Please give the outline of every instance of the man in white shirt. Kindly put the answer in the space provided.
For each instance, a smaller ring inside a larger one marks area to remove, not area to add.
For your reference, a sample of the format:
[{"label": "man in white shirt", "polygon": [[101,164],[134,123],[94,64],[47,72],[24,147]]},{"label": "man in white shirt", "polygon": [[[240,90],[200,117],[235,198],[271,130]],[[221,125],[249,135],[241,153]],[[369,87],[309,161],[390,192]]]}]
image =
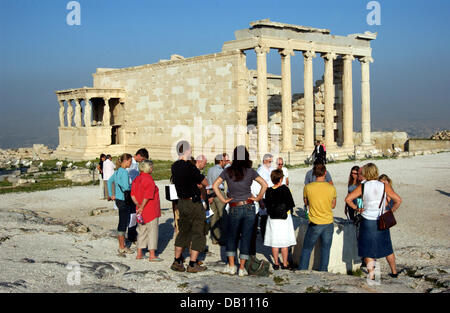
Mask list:
[{"label": "man in white shirt", "polygon": [[289,186],[288,170],[285,166],[284,168],[284,162],[283,158],[279,157],[277,159],[277,169],[279,169],[283,171],[283,175],[284,175],[282,183],[284,185]]},{"label": "man in white shirt", "polygon": [[[264,241],[265,231],[268,215],[267,217],[267,211],[264,204],[265,195],[264,194],[262,201],[259,202],[260,209],[256,216],[254,230],[253,229],[252,241],[250,251],[250,255],[256,255],[256,242],[258,222],[259,220],[260,231],[262,236],[262,240]],[[257,169],[257,173],[265,180],[268,185],[268,188],[270,188],[274,185],[271,180],[270,175],[274,169],[272,166],[273,160],[273,156],[270,154],[265,154],[263,157],[263,164]],[[254,181],[251,186],[251,193],[258,196],[261,186],[260,184]]]},{"label": "man in white shirt", "polygon": [[148,151],[144,148],[142,148],[137,151],[135,155],[132,159],[132,163],[129,168],[127,168],[130,178],[130,183],[140,174],[139,169],[139,164],[141,161],[149,159],[149,155]]}]

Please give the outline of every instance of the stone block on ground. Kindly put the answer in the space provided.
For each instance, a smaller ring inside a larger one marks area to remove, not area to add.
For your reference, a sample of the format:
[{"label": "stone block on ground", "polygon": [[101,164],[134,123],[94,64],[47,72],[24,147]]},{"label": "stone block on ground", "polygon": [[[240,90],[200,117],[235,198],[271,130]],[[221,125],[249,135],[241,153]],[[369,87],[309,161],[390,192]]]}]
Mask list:
[{"label": "stone block on ground", "polygon": [[81,233],[86,233],[90,231],[89,227],[88,227],[77,221],[71,221],[66,225],[67,229],[68,232]]},{"label": "stone block on ground", "polygon": [[[355,225],[350,221],[340,218],[334,218],[334,230],[332,244],[330,251],[330,255],[328,269],[329,272],[334,273],[346,274],[356,270],[361,266],[361,258],[358,256]],[[297,245],[293,247],[293,252],[294,266],[298,266],[303,246],[304,239],[308,226],[308,222],[305,218],[293,216],[295,230],[297,241]],[[321,243],[319,239],[316,243],[315,247],[312,252],[309,264],[309,270],[318,270],[320,263],[320,253]]]},{"label": "stone block on ground", "polygon": [[31,167],[27,169],[27,173],[35,173],[39,171],[38,167],[34,166],[31,166]]},{"label": "stone block on ground", "polygon": [[72,170],[67,170],[64,175],[65,179],[68,179],[75,183],[87,183],[91,181],[93,179],[89,169],[76,169]]}]

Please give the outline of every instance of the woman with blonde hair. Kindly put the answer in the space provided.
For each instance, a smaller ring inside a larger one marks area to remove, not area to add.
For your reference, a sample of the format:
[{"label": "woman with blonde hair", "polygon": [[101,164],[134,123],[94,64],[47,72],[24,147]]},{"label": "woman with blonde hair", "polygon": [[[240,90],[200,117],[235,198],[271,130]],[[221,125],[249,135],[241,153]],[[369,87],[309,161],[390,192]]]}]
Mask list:
[{"label": "woman with blonde hair", "polygon": [[[121,166],[114,173],[108,181],[108,189],[109,195],[113,201],[114,200],[119,212],[118,235],[119,247],[118,251],[120,254],[127,253],[133,253],[129,248],[125,247],[125,233],[130,221],[130,214],[132,207],[132,203],[127,202],[125,198],[125,193],[131,190],[129,175],[126,169],[130,167],[132,160],[132,155],[124,152],[118,159],[117,164]],[[114,183],[114,189],[115,195],[112,194],[112,189]]]},{"label": "woman with blonde hair", "polygon": [[[392,209],[393,214],[398,209],[402,201],[389,185],[379,181],[378,169],[374,163],[368,163],[362,167],[362,174],[366,179],[364,186],[364,194],[362,194],[362,189],[361,185],[348,195],[345,200],[348,206],[362,214],[362,219],[360,226],[358,244],[358,252],[359,256],[364,257],[369,273],[369,278],[374,279],[374,260],[385,257],[391,269],[390,277],[398,277],[389,229],[383,230],[379,230],[378,225],[378,220],[384,209],[386,203],[385,196],[390,197],[394,203]],[[359,209],[352,201],[362,195],[364,206]]]}]

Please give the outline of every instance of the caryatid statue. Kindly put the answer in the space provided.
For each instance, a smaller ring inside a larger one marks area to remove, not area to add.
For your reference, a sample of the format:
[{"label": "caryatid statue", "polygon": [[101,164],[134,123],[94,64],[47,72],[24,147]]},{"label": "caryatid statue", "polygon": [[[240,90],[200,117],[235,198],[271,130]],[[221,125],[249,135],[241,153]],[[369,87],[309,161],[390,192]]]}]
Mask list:
[{"label": "caryatid statue", "polygon": [[73,115],[74,117],[73,107],[71,101],[72,100],[67,100],[68,107],[67,110],[67,115],[68,127],[72,127]]},{"label": "caryatid statue", "polygon": [[65,126],[64,123],[64,118],[65,120],[64,114],[65,112],[64,101],[60,101],[59,116],[60,123],[60,127],[64,127]]}]

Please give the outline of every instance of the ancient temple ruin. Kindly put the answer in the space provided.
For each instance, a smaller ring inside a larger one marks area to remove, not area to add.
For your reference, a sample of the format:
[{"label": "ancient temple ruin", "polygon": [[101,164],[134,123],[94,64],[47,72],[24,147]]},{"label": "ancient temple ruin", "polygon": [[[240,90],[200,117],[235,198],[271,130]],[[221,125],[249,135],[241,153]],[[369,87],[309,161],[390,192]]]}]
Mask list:
[{"label": "ancient temple ruin", "polygon": [[[157,63],[120,69],[100,68],[93,75],[93,87],[56,91],[60,108],[59,145],[55,153],[59,158],[78,159],[89,159],[97,157],[101,152],[116,155],[126,152],[133,153],[139,148],[147,147],[153,159],[173,159],[176,141],[187,138],[193,145],[194,154],[205,153],[210,160],[215,155],[224,151],[230,152],[236,144],[245,144],[260,155],[270,151],[287,158],[289,163],[301,163],[312,152],[315,139],[323,140],[328,152],[346,157],[355,151],[353,139],[353,112],[352,61],[359,60],[361,68],[362,145],[356,148],[363,150],[371,147],[370,128],[370,83],[369,64],[373,62],[370,41],[376,39],[376,34],[369,32],[344,36],[331,35],[329,30],[262,20],[250,23],[250,28],[236,31],[235,40],[224,42],[221,52],[208,55],[186,58],[173,54],[170,60],[161,60]],[[291,58],[296,54],[304,57],[304,94],[291,94]],[[281,60],[281,76],[268,74],[266,56],[272,49],[278,50]],[[319,54],[324,60],[324,73],[321,80],[313,81],[313,60]],[[247,69],[246,55],[253,50],[256,54],[257,71]]]}]

